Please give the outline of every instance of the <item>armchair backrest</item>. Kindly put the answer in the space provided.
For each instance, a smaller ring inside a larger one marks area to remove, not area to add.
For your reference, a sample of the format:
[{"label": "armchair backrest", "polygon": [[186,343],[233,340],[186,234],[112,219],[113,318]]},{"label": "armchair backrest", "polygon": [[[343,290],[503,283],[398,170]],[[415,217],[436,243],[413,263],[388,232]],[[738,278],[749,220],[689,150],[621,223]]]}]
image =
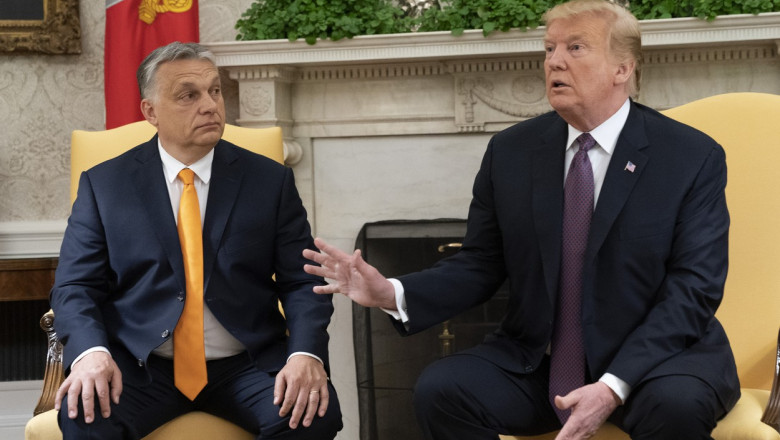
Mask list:
[{"label": "armchair backrest", "polygon": [[[156,132],[156,128],[146,121],[140,121],[105,131],[94,131],[74,130],[71,137],[70,204],[75,201],[80,176],[82,172],[106,160],[113,158],[135,146],[149,140]],[[281,127],[257,128],[249,128],[226,124],[223,135],[223,139],[244,148],[283,163],[284,157]]]},{"label": "armchair backrest", "polygon": [[717,314],[725,328],[735,354],[742,388],[770,389],[774,370],[777,332],[780,325],[780,196],[776,191],[780,186],[780,96],[760,93],[728,93],[698,100],[663,112],[668,116],[694,127],[708,134],[725,148],[728,177],[726,194],[731,220],[729,243],[729,269],[723,302]]}]

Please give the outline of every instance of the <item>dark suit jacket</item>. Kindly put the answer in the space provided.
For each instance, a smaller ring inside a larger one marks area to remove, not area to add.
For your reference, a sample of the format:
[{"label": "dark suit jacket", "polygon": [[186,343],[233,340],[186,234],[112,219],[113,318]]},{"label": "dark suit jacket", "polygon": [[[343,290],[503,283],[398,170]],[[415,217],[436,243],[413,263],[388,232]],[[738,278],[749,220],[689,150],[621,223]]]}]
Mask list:
[{"label": "dark suit jacket", "polygon": [[[721,302],[727,267],[729,217],[725,201],[726,169],[724,150],[708,136],[634,102],[612,157],[594,213],[585,259],[582,314],[587,363],[591,377],[597,379],[608,371],[634,387],[650,378],[668,374],[695,375],[712,386],[728,410],[740,395],[735,363],[725,332],[713,314]],[[509,308],[499,330],[470,351],[514,372],[532,372],[539,366],[551,338],[560,264],[565,147],[568,125],[554,112],[512,126],[492,138],[475,181],[466,234],[461,251],[428,270],[400,278],[405,288],[409,317],[408,332],[417,332],[488,299],[508,276],[510,284]],[[633,173],[625,168],[629,161],[636,165]]]},{"label": "dark suit jacket", "polygon": [[[93,346],[108,346],[123,373],[124,380],[148,381],[144,366],[151,351],[171,337],[183,307],[185,280],[181,250],[156,138],[83,173],[62,246],[51,301],[56,317],[56,330],[64,345],[64,363],[68,367],[78,354]],[[318,355],[327,364],[328,335],[326,330],[333,310],[330,296],[313,295],[311,288],[324,280],[304,273],[302,250],[313,245],[305,210],[295,187],[292,170],[267,158],[250,152],[222,140],[215,147],[207,206],[203,228],[205,302],[222,325],[245,346],[253,362],[264,371],[279,371],[290,353],[303,351]],[[286,314],[286,321],[278,310],[277,299],[281,300]]]}]

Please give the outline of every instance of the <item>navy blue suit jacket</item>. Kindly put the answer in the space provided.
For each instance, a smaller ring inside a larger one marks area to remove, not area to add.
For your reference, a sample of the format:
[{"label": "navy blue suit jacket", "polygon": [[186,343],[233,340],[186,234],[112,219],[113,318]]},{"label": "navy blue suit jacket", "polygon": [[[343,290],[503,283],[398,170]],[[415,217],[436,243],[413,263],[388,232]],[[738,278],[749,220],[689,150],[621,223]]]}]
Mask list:
[{"label": "navy blue suit jacket", "polygon": [[[735,403],[740,393],[735,363],[725,332],[714,314],[721,301],[727,269],[729,217],[725,200],[726,170],[724,150],[705,134],[672,120],[647,107],[632,102],[628,120],[619,137],[595,210],[585,257],[582,315],[587,364],[593,380],[609,371],[633,387],[650,378],[668,374],[695,375],[711,385],[727,410]],[[560,267],[565,145],[567,138],[567,123],[554,112],[520,123],[492,137],[474,185],[466,235],[461,251],[428,270],[400,278],[405,288],[409,315],[408,332],[417,332],[488,299],[508,277],[510,288],[509,308],[499,330],[470,351],[514,372],[532,372],[539,366],[551,338]],[[633,172],[625,168],[629,161],[635,165]]]},{"label": "navy blue suit jacket", "polygon": [[[151,351],[171,337],[183,307],[185,280],[181,251],[156,137],[83,173],[63,241],[51,299],[56,318],[56,330],[64,345],[64,360],[66,367],[84,350],[94,346],[108,346],[123,373],[124,381],[149,381],[144,366]],[[222,140],[215,147],[209,193],[203,229],[205,302],[222,325],[245,346],[253,362],[262,370],[270,372],[281,370],[289,353],[303,351],[318,355],[328,366],[328,324],[333,310],[330,296],[312,294],[312,288],[324,281],[303,271],[302,249],[314,247],[305,211],[295,186],[291,169]],[[277,299],[284,305],[286,321],[278,310]]]}]

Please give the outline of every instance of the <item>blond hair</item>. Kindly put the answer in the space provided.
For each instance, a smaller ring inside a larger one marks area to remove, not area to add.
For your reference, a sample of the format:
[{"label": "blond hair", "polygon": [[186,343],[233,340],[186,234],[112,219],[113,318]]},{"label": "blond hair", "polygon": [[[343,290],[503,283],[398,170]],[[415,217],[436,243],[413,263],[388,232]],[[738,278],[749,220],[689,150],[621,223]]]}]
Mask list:
[{"label": "blond hair", "polygon": [[641,33],[638,20],[626,8],[608,0],[572,0],[564,3],[557,5],[546,12],[543,17],[543,21],[549,26],[554,20],[571,18],[583,15],[591,15],[603,18],[609,26],[610,31],[608,41],[610,54],[621,62],[634,61],[635,66],[631,77],[627,84],[627,92],[635,99],[638,95],[640,86],[642,57],[641,42]]}]

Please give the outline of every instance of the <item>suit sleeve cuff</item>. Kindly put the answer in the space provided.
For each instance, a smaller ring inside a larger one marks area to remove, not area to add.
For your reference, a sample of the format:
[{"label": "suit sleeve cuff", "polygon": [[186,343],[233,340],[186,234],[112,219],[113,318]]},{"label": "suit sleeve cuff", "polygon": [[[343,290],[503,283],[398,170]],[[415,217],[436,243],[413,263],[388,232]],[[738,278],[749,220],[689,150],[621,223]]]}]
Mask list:
[{"label": "suit sleeve cuff", "polygon": [[405,298],[405,292],[403,286],[399,280],[392,278],[387,280],[390,281],[395,290],[396,310],[391,310],[382,308],[383,311],[390,315],[395,319],[405,324],[410,320],[407,313],[407,306]]},{"label": "suit sleeve cuff", "polygon": [[97,346],[88,349],[83,352],[77,357],[75,359],[70,365],[70,369],[72,370],[73,366],[79,361],[87,355],[93,352],[96,352],[101,351],[110,354],[109,350],[105,347],[101,346]]},{"label": "suit sleeve cuff", "polygon": [[287,357],[287,362],[289,362],[291,358],[295,356],[300,355],[308,356],[317,360],[322,364],[324,365],[324,364],[321,358],[313,354],[306,352],[295,352],[291,354]]},{"label": "suit sleeve cuff", "polygon": [[624,405],[631,391],[631,387],[625,382],[619,378],[609,373],[605,373],[599,380],[601,382],[606,384],[619,398]]}]

